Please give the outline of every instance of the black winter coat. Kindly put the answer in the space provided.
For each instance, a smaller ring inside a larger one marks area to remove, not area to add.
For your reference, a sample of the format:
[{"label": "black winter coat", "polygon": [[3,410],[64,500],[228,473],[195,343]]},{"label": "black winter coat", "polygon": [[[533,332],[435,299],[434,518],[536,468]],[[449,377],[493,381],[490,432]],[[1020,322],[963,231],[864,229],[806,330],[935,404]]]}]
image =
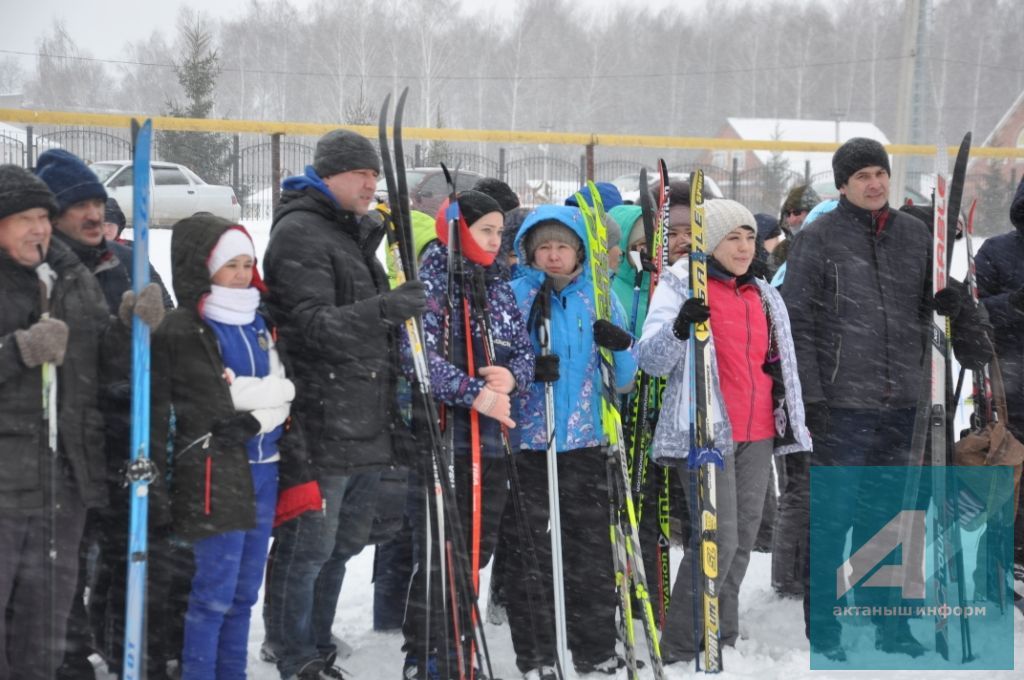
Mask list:
[{"label": "black winter coat", "polygon": [[[1011,306],[1008,301],[1009,294],[1024,288],[1024,181],[1022,181],[1013,205],[1019,209],[1019,219],[1015,220],[1015,231],[987,239],[980,248],[976,258],[976,271],[980,300],[987,310],[994,330],[995,348],[1005,382],[1009,414],[1009,425],[1015,435],[1024,442],[1024,313]],[[1011,208],[1011,219],[1014,214]]]},{"label": "black winter coat", "polygon": [[[258,430],[258,422],[250,417],[231,439],[208,436],[216,423],[242,419],[234,408],[228,382],[224,378],[225,369],[213,330],[199,317],[199,301],[211,289],[205,260],[230,222],[210,215],[189,218],[176,224],[172,246],[173,284],[180,306],[169,313],[153,336],[151,453],[158,462],[157,453],[167,447],[170,412],[173,405],[174,424],[170,498],[175,534],[192,541],[225,532],[252,528],[255,518],[253,486],[245,444]],[[291,428],[279,440],[280,466],[280,491],[313,478],[299,429]]]},{"label": "black winter coat", "polygon": [[[127,351],[128,333],[110,317],[99,284],[67,247],[53,238],[45,260],[59,274],[50,302],[52,315],[68,324],[70,331],[65,360],[57,372],[58,390],[60,464],[65,474],[70,475],[86,508],[103,507],[107,502],[103,419],[97,407],[100,386],[110,372],[100,369],[105,357]],[[35,272],[17,263],[0,251],[0,382],[0,512],[42,510],[47,456],[46,430],[41,411],[42,369],[25,367],[14,339],[14,331],[27,328],[41,318],[40,282]]]},{"label": "black winter coat", "polygon": [[338,475],[383,468],[393,463],[397,354],[393,328],[383,319],[381,295],[388,290],[387,274],[375,255],[385,229],[369,217],[361,218],[336,206],[328,196],[313,187],[284,191],[276,213],[263,267],[269,291],[268,304],[295,370],[296,397],[291,414],[300,422],[315,465],[321,473]]},{"label": "black winter coat", "polygon": [[[781,290],[789,312],[805,404],[825,401],[829,407],[865,409],[916,407],[925,374],[929,332],[932,321],[931,262],[931,229],[907,213],[891,210],[880,233],[875,214],[852,205],[844,197],[837,208],[801,230],[794,239],[787,258],[787,274]],[[982,322],[969,304],[953,321],[954,349],[962,363],[976,365],[987,361]]]}]

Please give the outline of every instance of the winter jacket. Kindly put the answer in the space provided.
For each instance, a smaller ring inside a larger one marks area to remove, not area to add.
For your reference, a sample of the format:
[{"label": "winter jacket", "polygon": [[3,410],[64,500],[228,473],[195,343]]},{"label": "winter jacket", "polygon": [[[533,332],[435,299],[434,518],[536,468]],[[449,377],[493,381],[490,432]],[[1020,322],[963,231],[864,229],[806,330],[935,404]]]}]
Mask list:
[{"label": "winter jacket", "polygon": [[[50,315],[65,322],[70,330],[64,362],[57,370],[58,397],[59,465],[63,474],[73,479],[80,498],[87,508],[103,507],[107,502],[105,441],[103,418],[97,407],[101,385],[109,380],[108,359],[128,351],[128,333],[110,317],[99,284],[66,246],[53,238],[45,260],[58,275],[50,300]],[[48,458],[47,430],[42,415],[42,369],[25,367],[13,334],[39,321],[41,313],[40,283],[35,271],[18,264],[0,249],[0,378],[0,450],[3,460],[0,470],[0,513],[41,511]]]},{"label": "winter jacket", "polygon": [[[442,403],[459,407],[449,411],[455,422],[455,454],[468,454],[470,450],[469,414],[472,403],[486,383],[481,377],[466,374],[467,359],[463,308],[461,302],[463,295],[462,282],[456,281],[453,299],[458,301],[451,319],[446,322],[448,315],[448,248],[438,241],[427,246],[419,274],[427,290],[427,309],[422,318],[430,364],[430,379],[434,396]],[[516,388],[511,395],[513,407],[511,419],[519,424],[516,396],[528,390],[533,381],[534,349],[509,284],[500,278],[500,269],[496,263],[486,268],[462,258],[467,277],[481,277],[486,284],[486,299],[494,352],[493,364],[509,368],[516,382]],[[481,451],[485,457],[503,457],[500,424],[492,418],[480,416]],[[471,316],[470,326],[474,363],[477,369],[484,366],[483,332],[475,318]],[[520,427],[507,430],[512,451],[518,451]],[[402,342],[407,374],[412,377],[407,338],[403,336]],[[446,326],[453,339],[454,356],[446,359]]]},{"label": "winter jacket", "polygon": [[[560,358],[560,377],[553,387],[557,448],[559,452],[602,445],[607,441],[601,422],[601,383],[598,348],[593,339],[594,308],[593,285],[588,257],[584,256],[581,274],[560,291],[551,291],[551,330],[552,352]],[[547,446],[547,428],[545,420],[545,384],[535,382],[528,392],[521,394],[519,407],[522,449],[545,450]],[[527,265],[524,238],[536,224],[550,220],[557,220],[571,229],[583,241],[585,252],[590,252],[582,216],[578,209],[562,206],[543,205],[534,210],[521,226],[514,244],[520,263]],[[531,314],[538,294],[544,284],[546,274],[530,266],[524,266],[522,276],[510,282],[521,313],[526,318],[535,353],[541,354],[538,332],[539,318]],[[636,370],[636,363],[630,351],[613,352],[615,388],[620,389],[629,385]],[[612,294],[612,322],[621,328],[626,328],[625,312]]]},{"label": "winter jacket", "polygon": [[1010,294],[1024,288],[1024,181],[1021,182],[1014,205],[1020,208],[1019,220],[1015,220],[1015,230],[986,240],[979,249],[975,262],[979,296],[982,304],[986,308],[994,330],[994,343],[1005,385],[1009,414],[1009,426],[1018,438],[1024,440],[1024,313],[1010,305],[1008,299]]},{"label": "winter jacket", "polygon": [[[634,223],[642,216],[642,207],[637,205],[620,205],[611,209],[608,214],[618,222],[621,230],[620,247],[623,254],[618,268],[612,280],[613,291],[625,310],[628,319],[632,319],[637,271],[629,257],[629,236]],[[647,310],[650,287],[650,272],[643,272],[639,297],[636,301],[636,326],[629,329],[632,334],[638,335],[642,329]]]},{"label": "winter jacket", "polygon": [[[677,465],[688,457],[691,448],[690,431],[690,385],[692,372],[688,341],[680,341],[673,332],[673,325],[683,303],[689,296],[689,258],[680,258],[657,284],[641,337],[635,348],[640,367],[651,375],[668,377],[651,451],[652,460],[662,465]],[[781,434],[776,432],[774,452],[778,455],[811,450],[811,436],[804,423],[804,408],[794,346],[787,313],[781,297],[769,284],[757,277],[751,280],[756,285],[771,321],[772,335],[778,356],[778,368],[773,377],[775,381],[774,403],[777,417],[784,413],[785,431]],[[736,449],[721,386],[713,329],[711,339],[711,366],[713,402],[710,406],[714,446],[727,456]]]},{"label": "winter jacket", "polygon": [[[247,443],[258,433],[258,424],[251,416],[246,424],[237,426],[232,437],[210,436],[216,425],[232,421],[241,423],[232,396],[217,334],[201,315],[201,302],[211,289],[206,261],[211,250],[231,223],[211,215],[199,215],[176,223],[172,247],[173,285],[180,307],[168,313],[153,337],[151,451],[159,451],[166,445],[172,408],[174,421],[170,495],[175,534],[187,540],[197,540],[221,533],[246,530],[253,527],[256,515]],[[305,486],[312,478],[312,471],[299,426],[295,421],[277,445],[280,456],[279,508],[289,490]]]},{"label": "winter jacket", "polygon": [[394,330],[382,317],[382,294],[388,291],[387,274],[375,254],[384,234],[383,225],[372,215],[361,218],[341,208],[310,166],[305,175],[285,180],[265,257],[264,270],[269,291],[268,304],[295,370],[296,399],[292,408],[292,417],[299,420],[316,466],[323,474],[344,475],[384,468],[393,462],[392,436],[395,428],[397,357]]}]

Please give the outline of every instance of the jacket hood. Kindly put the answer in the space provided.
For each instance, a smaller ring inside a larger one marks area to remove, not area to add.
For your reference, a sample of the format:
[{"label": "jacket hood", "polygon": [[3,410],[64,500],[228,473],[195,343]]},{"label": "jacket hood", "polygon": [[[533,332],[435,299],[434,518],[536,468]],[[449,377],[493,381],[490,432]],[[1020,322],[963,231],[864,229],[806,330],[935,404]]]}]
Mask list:
[{"label": "jacket hood", "polygon": [[582,241],[584,252],[583,267],[583,274],[587,275],[590,269],[590,245],[582,215],[578,208],[566,206],[550,205],[542,205],[533,210],[524,221],[517,234],[514,243],[514,248],[519,262],[526,269],[537,272],[541,271],[528,265],[525,248],[525,237],[535,226],[543,222],[556,221],[569,228]]},{"label": "jacket hood", "polygon": [[[203,299],[211,290],[210,274],[208,270],[208,261],[211,253],[221,237],[228,229],[239,229],[251,239],[251,235],[242,226],[211,214],[198,214],[178,222],[173,228],[171,247],[173,286],[179,306],[199,310]],[[265,287],[254,265],[252,285],[264,293]]]}]

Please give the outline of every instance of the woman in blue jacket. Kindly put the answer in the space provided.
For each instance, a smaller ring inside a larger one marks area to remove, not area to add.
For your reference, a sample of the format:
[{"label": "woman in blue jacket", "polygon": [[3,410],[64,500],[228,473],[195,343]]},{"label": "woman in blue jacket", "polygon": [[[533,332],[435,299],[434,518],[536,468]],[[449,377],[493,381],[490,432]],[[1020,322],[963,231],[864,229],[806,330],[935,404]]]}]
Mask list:
[{"label": "woman in blue jacket", "polygon": [[[625,313],[613,296],[613,322],[596,321],[586,231],[579,209],[565,206],[541,206],[526,218],[514,242],[523,275],[511,283],[521,312],[527,319],[534,350],[540,355],[538,298],[545,295],[550,308],[551,356],[538,357],[534,386],[519,395],[521,454],[517,459],[533,543],[539,563],[538,581],[544,597],[530,593],[536,606],[544,608],[530,616],[527,578],[508,580],[508,616],[519,669],[528,677],[553,678],[555,657],[552,594],[550,540],[548,536],[547,427],[545,415],[545,382],[554,382],[554,411],[563,545],[568,645],[577,673],[614,672],[623,663],[616,654],[616,602],[610,540],[607,530],[609,497],[606,480],[606,444],[601,417],[601,385],[598,344],[613,349],[615,388],[628,392],[637,366],[629,350],[632,338],[625,330]],[[521,537],[507,531],[502,533],[508,544],[509,573],[534,574]]]}]

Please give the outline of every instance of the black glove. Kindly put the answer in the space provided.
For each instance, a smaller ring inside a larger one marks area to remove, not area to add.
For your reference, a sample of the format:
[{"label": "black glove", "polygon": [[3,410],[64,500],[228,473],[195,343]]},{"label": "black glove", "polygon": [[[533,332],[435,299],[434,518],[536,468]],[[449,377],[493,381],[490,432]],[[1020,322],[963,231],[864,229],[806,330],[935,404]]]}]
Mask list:
[{"label": "black glove", "polygon": [[595,322],[593,326],[594,341],[600,346],[613,351],[618,351],[627,350],[632,344],[633,338],[629,333],[616,326],[609,321],[602,319]]},{"label": "black glove", "polygon": [[701,300],[696,298],[688,298],[683,304],[673,325],[673,333],[680,340],[684,341],[689,339],[691,324],[698,323],[702,323],[708,320],[710,316],[710,310],[706,304]]},{"label": "black glove", "polygon": [[393,290],[381,295],[381,317],[393,325],[398,325],[415,316],[419,316],[426,308],[426,296],[424,284],[418,280],[408,281]]},{"label": "black glove", "polygon": [[232,416],[215,421],[211,427],[211,434],[214,445],[218,447],[231,448],[242,446],[250,439],[260,432],[260,422],[248,412],[240,412]]},{"label": "black glove", "polygon": [[560,374],[559,370],[560,364],[559,356],[554,354],[537,355],[535,361],[535,371],[534,378],[535,382],[550,383],[556,382],[560,379]]},{"label": "black glove", "polygon": [[815,439],[823,439],[827,434],[829,429],[830,413],[828,405],[823,401],[819,401],[805,404],[805,424]]},{"label": "black glove", "polygon": [[1023,287],[1009,294],[1007,299],[1010,306],[1019,313],[1024,314],[1024,287]]},{"label": "black glove", "polygon": [[955,318],[959,313],[964,303],[964,294],[956,284],[951,282],[948,286],[935,293],[933,303],[934,311],[939,315],[951,318]]}]

